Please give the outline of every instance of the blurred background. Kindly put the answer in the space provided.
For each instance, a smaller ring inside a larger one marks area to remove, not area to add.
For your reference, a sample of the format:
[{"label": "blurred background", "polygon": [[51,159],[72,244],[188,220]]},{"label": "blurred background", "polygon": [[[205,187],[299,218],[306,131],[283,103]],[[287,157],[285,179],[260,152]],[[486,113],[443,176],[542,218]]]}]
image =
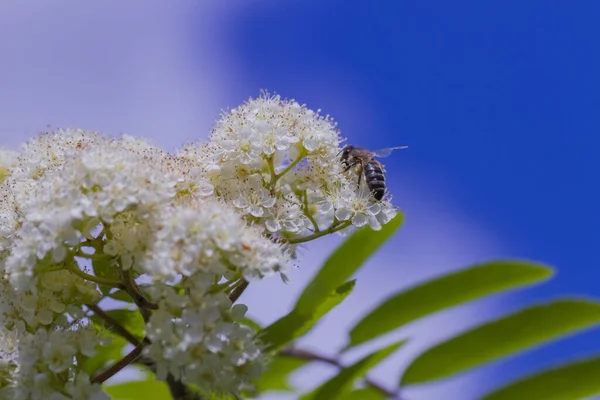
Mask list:
[{"label": "blurred background", "polygon": [[[402,369],[423,349],[486,319],[563,293],[598,297],[600,234],[599,138],[600,128],[600,58],[598,51],[600,4],[596,2],[518,1],[489,2],[471,1],[214,0],[150,1],[5,1],[0,2],[0,146],[11,147],[50,127],[78,127],[114,135],[124,133],[151,138],[164,148],[174,150],[189,141],[205,138],[222,108],[234,107],[263,88],[333,115],[349,143],[372,149],[406,144],[411,147],[386,159],[390,191],[407,218],[403,229],[360,271],[355,292],[304,340],[304,345],[330,355],[345,344],[347,331],[362,315],[392,293],[430,277],[485,260],[512,257],[542,261],[558,268],[558,276],[548,284],[451,310],[384,337],[378,346],[408,334],[412,339],[408,346],[374,370],[372,376],[393,388]],[[571,359],[600,352],[598,328],[445,381],[404,391],[405,400],[454,399],[469,400],[518,376]],[[290,275],[292,282],[286,285],[276,278],[252,286],[242,298],[258,321],[268,323],[285,314],[328,253],[340,242],[331,236],[303,247],[300,268]],[[293,379],[303,391],[335,372],[325,367],[299,371]],[[278,393],[270,399],[290,398]]]}]

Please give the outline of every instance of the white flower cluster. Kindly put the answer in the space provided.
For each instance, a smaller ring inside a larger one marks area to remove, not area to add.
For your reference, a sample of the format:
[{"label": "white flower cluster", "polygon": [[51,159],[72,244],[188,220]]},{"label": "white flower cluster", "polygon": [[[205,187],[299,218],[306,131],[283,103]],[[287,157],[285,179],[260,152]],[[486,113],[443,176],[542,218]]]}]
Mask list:
[{"label": "white flower cluster", "polygon": [[101,389],[100,384],[92,384],[88,375],[84,371],[76,369],[75,358],[91,357],[97,353],[97,347],[108,343],[94,328],[83,326],[75,326],[68,330],[54,330],[38,329],[34,333],[4,330],[0,331],[0,399],[49,399],[56,400],[79,399],[104,400],[109,398]]},{"label": "white flower cluster", "polygon": [[[341,140],[332,120],[293,102],[264,94],[221,116],[207,143],[187,146],[177,154],[166,153],[145,141],[126,136],[116,139],[80,130],[63,130],[38,136],[22,146],[19,152],[0,150],[0,327],[0,397],[7,393],[16,400],[104,398],[98,386],[73,360],[92,354],[103,340],[89,323],[89,311],[114,290],[125,291],[140,308],[145,320],[146,354],[160,379],[174,378],[213,393],[238,393],[251,390],[251,380],[260,374],[266,357],[254,331],[243,323],[246,306],[233,304],[228,295],[247,281],[287,271],[296,245],[335,232],[342,233],[367,224],[377,230],[396,214],[388,198],[377,202],[364,183],[358,187],[355,171],[344,171],[338,156]],[[143,292],[136,283],[146,282]]]},{"label": "white flower cluster", "polygon": [[[141,219],[147,216],[155,208],[175,197],[176,178],[166,175],[152,164],[152,159],[143,158],[143,152],[137,152],[121,147],[119,141],[110,141],[94,138],[94,145],[88,148],[83,140],[72,148],[58,147],[62,152],[45,143],[41,143],[54,154],[59,154],[49,163],[38,161],[45,169],[35,168],[35,178],[30,178],[25,187],[20,179],[27,178],[24,173],[31,176],[32,166],[27,165],[5,181],[7,185],[13,184],[13,192],[18,198],[17,203],[23,216],[20,220],[19,234],[12,244],[10,254],[7,258],[5,265],[9,278],[16,287],[30,285],[34,267],[38,264],[38,260],[49,256],[51,262],[62,262],[73,249],[78,247],[83,239],[101,221],[109,225],[120,213],[128,212]],[[25,152],[21,158],[30,161],[29,153],[40,154],[30,142],[31,152]],[[59,165],[56,160],[65,157]],[[66,132],[58,137],[70,135]]]},{"label": "white flower cluster", "polygon": [[[198,274],[182,282],[180,295],[169,285],[157,285],[152,288],[151,296],[160,305],[159,310],[152,315],[147,326],[147,335],[151,342],[148,353],[151,358],[157,361],[159,379],[165,379],[168,373],[185,383],[204,382],[203,389],[214,394],[222,393],[225,388],[237,388],[237,390],[252,390],[247,381],[260,375],[264,361],[261,344],[255,337],[255,333],[249,327],[239,324],[247,310],[246,306],[239,304],[231,308],[231,302],[223,292],[210,293],[210,275]],[[173,319],[174,314],[180,317]]]},{"label": "white flower cluster", "polygon": [[59,270],[39,273],[36,285],[30,290],[17,290],[4,279],[0,279],[0,325],[9,328],[17,327],[23,330],[25,326],[35,329],[39,327],[52,325],[61,326],[67,326],[68,322],[65,317],[78,318],[83,314],[82,305],[95,303],[100,300],[101,294],[98,290],[97,285],[73,274],[66,270]]},{"label": "white flower cluster", "polygon": [[179,156],[195,160],[220,197],[237,208],[248,220],[263,226],[268,233],[278,233],[285,237],[298,237],[329,228],[350,229],[368,224],[375,230],[395,216],[395,209],[388,200],[376,201],[363,183],[359,189],[354,171],[345,173],[338,157],[341,139],[334,123],[328,116],[323,116],[294,101],[283,100],[279,97],[266,94],[257,99],[252,99],[227,113],[218,121],[207,143],[185,148]]},{"label": "white flower cluster", "polygon": [[179,276],[190,277],[199,272],[208,272],[230,279],[235,277],[237,271],[241,271],[246,279],[265,276],[284,269],[288,262],[288,254],[285,244],[273,241],[265,236],[255,227],[247,225],[233,210],[214,200],[208,199],[200,203],[180,204],[165,208],[161,214],[152,222],[151,227],[156,233],[149,244],[149,250],[140,262],[144,271],[155,277],[174,280]]}]

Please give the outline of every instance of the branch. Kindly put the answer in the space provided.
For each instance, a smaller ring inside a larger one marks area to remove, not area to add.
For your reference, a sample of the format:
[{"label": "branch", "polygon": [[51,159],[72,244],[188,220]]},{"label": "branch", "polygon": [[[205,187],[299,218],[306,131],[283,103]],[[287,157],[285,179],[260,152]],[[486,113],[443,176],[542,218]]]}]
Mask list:
[{"label": "branch", "polygon": [[[337,358],[312,352],[308,350],[295,348],[291,347],[292,348],[287,348],[281,351],[281,355],[312,361],[317,361],[332,365],[340,369],[345,368]],[[388,389],[378,383],[367,377],[363,378],[367,385],[378,390],[389,398],[401,400],[400,394],[396,391]]]},{"label": "branch", "polygon": [[238,285],[234,288],[229,296],[229,300],[230,299],[232,303],[235,303],[243,293],[245,291],[249,284],[249,282],[242,278],[242,279]]},{"label": "branch", "polygon": [[103,372],[97,375],[91,379],[91,383],[97,383],[101,384],[113,376],[127,366],[132,363],[141,356],[143,350],[148,344],[148,342],[144,341],[139,344],[128,354],[120,360]]},{"label": "branch", "polygon": [[125,290],[140,309],[140,311],[146,321],[149,316],[149,312],[144,312],[144,310],[158,310],[158,305],[148,300],[141,291],[135,282],[130,269],[121,271],[124,287],[125,285]]}]

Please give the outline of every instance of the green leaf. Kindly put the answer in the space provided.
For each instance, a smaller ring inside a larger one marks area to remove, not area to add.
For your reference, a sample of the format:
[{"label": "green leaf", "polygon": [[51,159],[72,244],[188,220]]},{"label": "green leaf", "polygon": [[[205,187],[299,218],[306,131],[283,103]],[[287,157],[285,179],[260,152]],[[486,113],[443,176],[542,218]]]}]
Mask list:
[{"label": "green leaf", "polygon": [[284,356],[278,356],[270,363],[267,369],[255,383],[260,392],[263,392],[271,390],[289,391],[293,389],[289,384],[287,380],[291,373],[307,364],[308,360]]},{"label": "green leaf", "polygon": [[[108,294],[108,296],[116,300],[117,300],[129,303],[134,303],[134,301],[130,295],[126,291],[118,289],[112,293]],[[143,294],[146,298],[150,297],[147,292],[147,288],[151,286],[150,284],[139,284],[138,287]],[[179,290],[179,285],[172,285],[172,289]]]},{"label": "green leaf", "polygon": [[[95,276],[107,279],[114,281],[120,281],[120,276],[118,270],[114,267],[112,258],[108,257],[103,257],[101,258],[96,258],[92,260],[92,267]],[[104,285],[99,285],[101,292],[106,296],[112,288]]]},{"label": "green leaf", "polygon": [[134,303],[133,299],[132,298],[126,291],[122,290],[118,290],[114,292],[109,294],[108,296],[116,300],[129,303]]},{"label": "green leaf", "polygon": [[356,381],[361,378],[372,368],[396,351],[401,346],[406,342],[402,341],[377,351],[363,358],[352,365],[342,369],[339,374],[323,384],[313,391],[300,397],[303,400],[325,400],[338,399],[340,396],[345,395],[352,391],[353,386]]},{"label": "green leaf", "polygon": [[569,400],[586,398],[600,393],[600,356],[578,361],[541,372],[504,387],[484,396],[481,400],[532,400],[536,399],[551,400]]},{"label": "green leaf", "polygon": [[[117,309],[104,311],[118,322],[135,337],[140,340],[144,339],[145,324],[143,318],[138,310]],[[94,314],[91,318],[93,321],[101,326],[106,327],[110,330],[110,328],[102,318]]]},{"label": "green leaf", "polygon": [[142,381],[136,381],[103,387],[104,391],[114,400],[146,400],[150,399],[155,400],[173,400],[166,384],[160,381],[152,380],[146,380]]},{"label": "green leaf", "polygon": [[355,285],[355,279],[342,285],[333,291],[326,297],[322,301],[312,312],[303,314],[297,310],[293,310],[288,314],[267,327],[259,333],[259,336],[270,350],[275,350],[280,349],[291,342],[296,338],[302,335],[312,329],[319,319],[344,300],[351,292]]},{"label": "green leaf", "polygon": [[388,398],[386,394],[379,390],[372,387],[368,387],[364,388],[355,390],[339,397],[338,400],[385,400]]},{"label": "green leaf", "polygon": [[123,349],[127,343],[126,340],[118,336],[112,335],[112,342],[107,346],[103,346],[96,348],[98,349],[97,354],[77,361],[82,363],[81,364],[84,371],[90,376],[101,369],[107,366],[107,364],[121,359],[123,355]]},{"label": "green leaf", "polygon": [[552,275],[553,271],[544,265],[515,261],[495,261],[478,265],[446,275],[419,285],[390,297],[364,318],[351,330],[348,348],[366,342],[415,320],[425,317],[441,310],[501,291],[532,284],[548,278]]},{"label": "green leaf", "polygon": [[421,383],[449,376],[502,357],[600,323],[600,303],[581,299],[562,299],[546,304],[537,305],[482,325],[437,345],[420,355],[406,370],[402,379],[401,385]]},{"label": "green leaf", "polygon": [[240,322],[240,323],[249,327],[255,331],[256,332],[257,332],[261,331],[263,327],[257,322],[250,318],[246,317],[244,317]]},{"label": "green leaf", "polygon": [[378,232],[367,228],[359,229],[335,250],[308,286],[304,290],[296,304],[295,309],[304,314],[310,313],[314,309],[337,287],[352,276],[379,247],[394,234],[404,220],[401,213],[386,224]]}]

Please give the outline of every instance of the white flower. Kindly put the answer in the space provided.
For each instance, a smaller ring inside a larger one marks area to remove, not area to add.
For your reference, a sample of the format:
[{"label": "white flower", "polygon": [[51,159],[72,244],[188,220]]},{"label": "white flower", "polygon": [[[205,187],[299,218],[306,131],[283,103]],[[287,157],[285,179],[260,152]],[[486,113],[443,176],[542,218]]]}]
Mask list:
[{"label": "white flower", "polygon": [[100,384],[94,384],[90,383],[90,378],[84,371],[79,371],[73,380],[66,385],[66,391],[71,395],[72,399],[101,400],[110,400],[110,397],[105,393],[104,393]]},{"label": "white flower", "polygon": [[271,196],[270,192],[263,187],[247,187],[242,186],[234,196],[233,205],[255,217],[262,217],[266,209],[273,207],[276,202],[276,198]]},{"label": "white flower", "polygon": [[60,373],[66,370],[72,366],[74,358],[76,354],[76,348],[70,343],[64,343],[62,337],[56,334],[52,334],[44,345],[42,354],[50,370],[55,373]]},{"label": "white flower", "polygon": [[286,199],[278,199],[275,205],[268,210],[265,216],[265,226],[269,232],[275,232],[283,230],[287,232],[296,233],[300,232],[304,227],[306,218],[302,213],[300,206],[296,203],[297,199],[289,195]]},{"label": "white flower", "polygon": [[[377,230],[381,229],[381,223],[377,217],[382,210],[382,203],[374,199],[372,194],[367,189],[363,187],[355,193],[346,193],[346,195],[340,195],[337,200],[335,215],[341,221],[351,220],[353,226],[359,228],[368,224],[372,229]],[[385,210],[389,213],[389,206],[384,206]]]}]

